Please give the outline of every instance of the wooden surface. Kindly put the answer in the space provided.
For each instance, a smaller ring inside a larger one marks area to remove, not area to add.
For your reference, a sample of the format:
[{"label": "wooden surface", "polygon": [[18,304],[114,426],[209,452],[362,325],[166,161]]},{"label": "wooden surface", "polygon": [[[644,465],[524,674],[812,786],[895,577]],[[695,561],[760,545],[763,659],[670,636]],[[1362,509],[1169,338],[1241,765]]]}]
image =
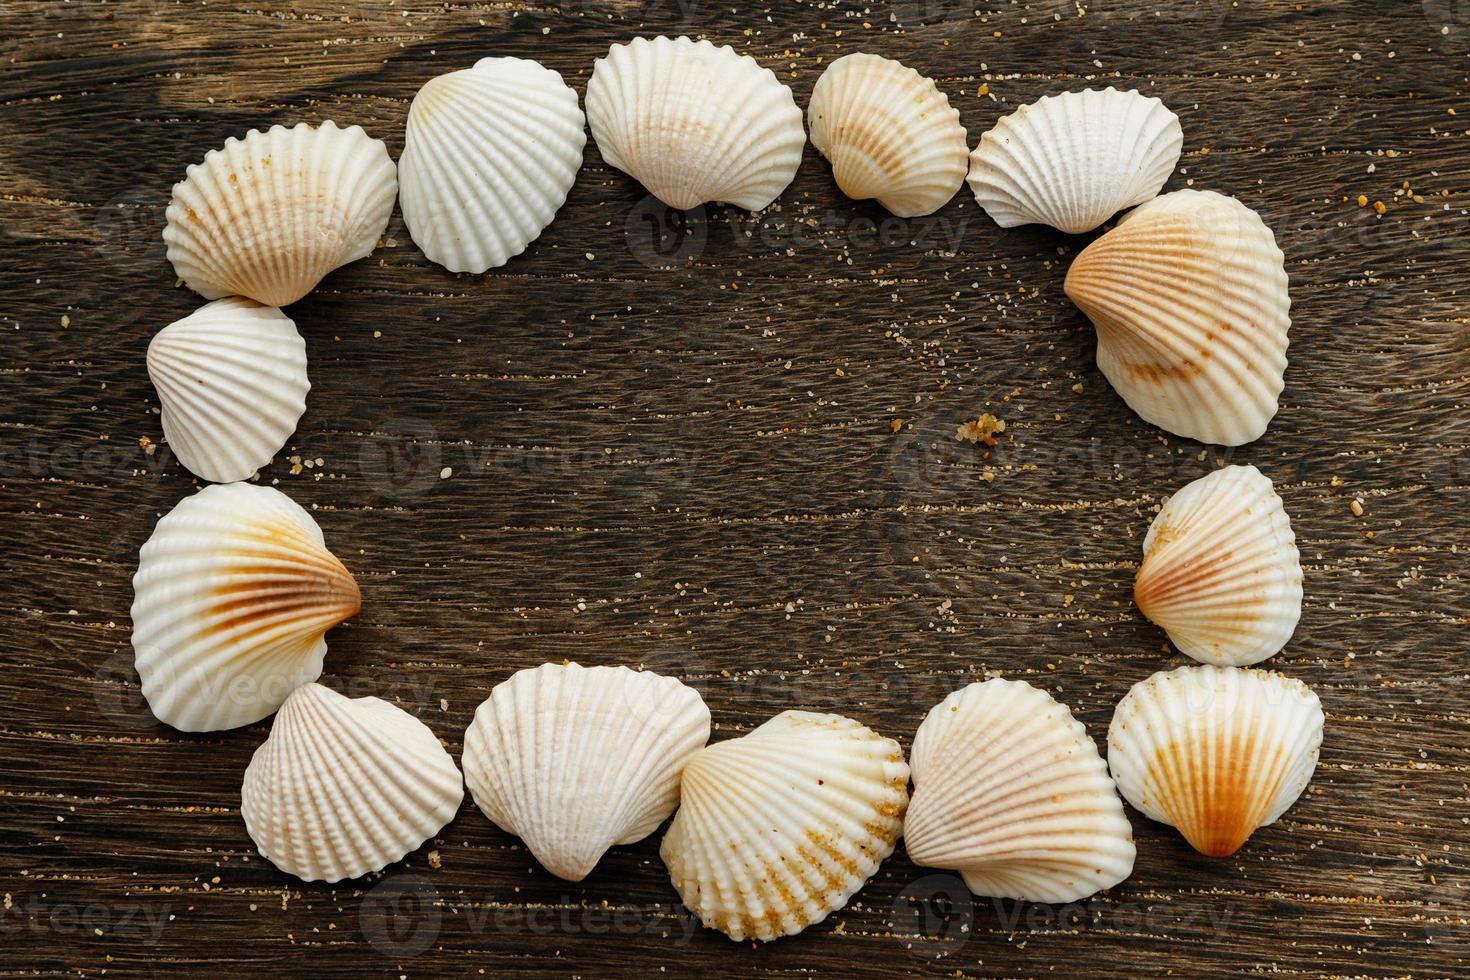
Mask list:
[{"label": "wooden surface", "polygon": [[[1470,543],[1466,202],[1470,12],[1463,3],[1124,2],[819,4],[363,2],[0,2],[1,501],[8,524],[0,624],[0,973],[434,975],[1088,975],[1259,973],[1448,976],[1470,971],[1466,556]],[[290,880],[254,854],[237,809],[241,773],[267,726],[189,737],[154,723],[140,699],[129,642],[130,575],[154,521],[196,485],[157,441],[162,438],[142,356],[151,334],[201,302],[175,283],[158,238],[170,185],[209,149],[254,126],[329,119],[362,125],[399,153],[408,101],[426,79],[496,53],[539,58],[583,93],[592,62],[611,42],[659,32],[701,34],[752,54],[790,83],[803,106],[825,62],[855,49],[895,56],[939,80],[975,141],[1001,114],[1042,95],[1097,83],[1160,95],[1183,119],[1185,152],[1171,184],[1231,192],[1262,213],[1289,257],[1294,321],[1282,409],[1261,441],[1229,453],[1167,436],[1133,416],[1094,368],[1091,330],[1060,289],[1081,240],[1033,227],[1002,232],[962,193],[933,219],[900,222],[841,197],[814,151],[772,212],[696,214],[688,241],[655,240],[662,217],[630,179],[604,165],[593,143],[567,206],[530,252],[484,277],[454,276],[426,263],[396,216],[383,249],[334,275],[291,311],[307,340],[313,388],[299,432],[263,477],[309,507],[363,588],[362,614],[331,634],[326,680],[343,691],[391,698],[426,721],[456,754],[475,705],[512,670],[554,659],[638,664],[685,678],[705,695],[721,739],[792,706],[845,712],[908,744],[925,710],[949,691],[992,672],[1029,680],[1067,701],[1099,740],[1119,696],[1153,671],[1186,663],[1130,605],[1142,535],[1160,498],[1227,459],[1254,462],[1277,482],[1307,566],[1302,627],[1271,665],[1313,685],[1329,717],[1320,768],[1302,801],[1231,859],[1199,858],[1173,831],[1130,810],[1140,850],[1134,877],[1108,894],[1066,909],[968,899],[953,876],[919,870],[896,854],[845,909],[801,936],[756,948],[695,927],[668,882],[653,838],[612,852],[583,884],[556,881],[468,803],[438,839],[381,875],[332,887]],[[985,410],[1008,423],[989,457],[953,431]]]}]

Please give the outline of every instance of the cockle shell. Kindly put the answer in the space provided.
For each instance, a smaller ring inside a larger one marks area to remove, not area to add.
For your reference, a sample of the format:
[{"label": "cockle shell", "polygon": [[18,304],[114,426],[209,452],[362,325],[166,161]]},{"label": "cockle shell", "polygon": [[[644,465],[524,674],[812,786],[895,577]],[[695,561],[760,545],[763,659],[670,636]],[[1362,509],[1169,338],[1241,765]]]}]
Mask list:
[{"label": "cockle shell", "polygon": [[753,211],[769,206],[791,182],[799,166],[805,142],[801,116],[790,89],[753,59],[707,41],[659,36],[613,45],[606,57],[597,59],[586,92],[587,118],[601,154],[608,164],[633,176],[666,205],[681,210],[712,202],[728,202]]},{"label": "cockle shell", "polygon": [[653,832],[676,808],[684,763],[708,741],[711,715],[697,692],[675,679],[628,668],[551,663],[514,673],[479,706],[465,736],[463,760],[466,779],[478,807],[499,827],[522,838],[541,864],[558,876],[571,881],[582,881],[612,845],[633,843]]},{"label": "cockle shell", "polygon": [[1259,216],[1237,200],[1209,191],[1179,190],[1138,207],[1080,253],[1068,271],[1064,291],[1097,327],[1097,366],[1128,405],[1144,419],[1172,433],[1210,443],[1233,446],[1259,439],[1276,412],[1286,368],[1290,301],[1283,254]]},{"label": "cockle shell", "polygon": [[276,489],[246,483],[210,485],[176,505],[158,524],[141,550],[139,568],[133,579],[132,641],[143,694],[158,719],[183,731],[211,731],[249,724],[272,713],[295,688],[320,676],[325,650],[324,632],[356,613],[360,606],[359,590],[351,574],[326,547],[320,528],[306,511]]},{"label": "cockle shell", "polygon": [[275,307],[263,306],[244,298],[232,297],[211,302],[192,314],[163,328],[150,342],[147,353],[147,370],[159,394],[164,437],[181,462],[198,476],[218,483],[244,480],[268,463],[289,439],[305,409],[305,398],[309,390],[305,345],[292,320]]},{"label": "cockle shell", "polygon": [[955,110],[933,81],[894,60],[870,54],[856,53],[838,58],[829,65],[814,87],[807,113],[812,145],[831,162],[835,180],[846,195],[857,200],[873,198],[897,216],[910,217],[931,214],[949,201],[964,182],[968,159],[966,133]]},{"label": "cockle shell", "polygon": [[384,145],[356,126],[341,129],[329,121],[321,125],[273,126],[267,131],[251,130],[243,139],[229,138],[223,148],[208,152],[202,163],[189,166],[185,180],[175,185],[164,232],[168,258],[181,280],[209,300],[237,294],[280,308],[301,299],[330,271],[369,254],[387,226],[397,192],[396,169]]},{"label": "cockle shell", "polygon": [[905,847],[916,865],[958,870],[971,890],[979,895],[1042,902],[1073,902],[1120,883],[1132,873],[1135,856],[1131,827],[1097,747],[1067,707],[1026,683],[996,678],[955,691],[930,710],[917,732],[911,754],[914,790],[904,828]]},{"label": "cockle shell", "polygon": [[1305,684],[1271,671],[1208,665],[1162,671],[1135,685],[1117,706],[1109,731],[1108,763],[1123,797],[1149,817],[1176,827],[1196,850],[1210,856],[1227,856],[1237,851],[1257,828],[1274,823],[1302,794],[1317,764],[1324,721],[1319,699]]},{"label": "cockle shell", "polygon": [[1241,666],[1256,663],[1277,653],[1292,635],[1300,617],[1303,596],[1301,564],[1289,518],[1269,479],[1253,466],[1237,465],[1220,469],[1185,486],[1167,501],[1150,526],[1143,545],[1144,557],[1135,581],[1134,596],[1141,613],[1165,630],[1180,651],[1204,663]]},{"label": "cockle shell", "polygon": [[315,682],[298,687],[281,706],[266,741],[256,750],[246,770],[241,793],[241,813],[259,852],[279,869],[304,880],[333,882],[384,869],[438,833],[455,815],[463,798],[463,784],[452,758],[427,726],[402,709],[373,696],[351,699]]},{"label": "cockle shell", "polygon": [[744,736],[712,744],[694,755],[683,770],[681,804],[659,850],[685,905],[707,925],[736,939],[768,940],[797,933],[844,906],[891,852],[902,825],[909,771],[898,744],[843,716],[786,710]]},{"label": "cockle shell", "polygon": [[424,85],[414,99],[408,116],[405,147],[399,162],[400,198],[405,224],[427,258],[454,272],[481,273],[520,254],[548,226],[566,198],[581,165],[586,138],[584,119],[575,93],[556,72],[528,59],[488,56],[470,68],[438,76]]},{"label": "cockle shell", "polygon": [[1152,199],[1167,181],[1182,152],[1182,131],[1178,118],[1159,99],[1109,88],[1047,96],[999,119],[994,128],[985,133],[970,156],[969,183],[977,201],[1002,228],[1039,222],[1073,234],[1093,230],[1120,210]]}]

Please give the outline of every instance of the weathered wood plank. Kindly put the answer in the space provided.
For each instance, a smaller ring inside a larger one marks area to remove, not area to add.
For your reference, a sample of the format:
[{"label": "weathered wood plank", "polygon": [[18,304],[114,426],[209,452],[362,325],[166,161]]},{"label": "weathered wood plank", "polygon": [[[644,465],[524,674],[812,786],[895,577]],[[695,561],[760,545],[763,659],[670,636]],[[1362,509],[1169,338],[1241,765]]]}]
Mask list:
[{"label": "weathered wood plank", "polygon": [[[1261,972],[1444,976],[1466,973],[1467,929],[1466,505],[1470,490],[1464,116],[1469,20],[1459,3],[1100,2],[973,5],[944,0],[751,6],[675,2],[450,3],[0,2],[0,270],[7,384],[0,392],[0,507],[12,524],[0,607],[2,972],[504,973],[556,976],[660,969],[680,975],[827,973],[1013,975]],[[1162,497],[1227,458],[1257,463],[1282,490],[1308,567],[1302,628],[1274,665],[1314,685],[1330,719],[1319,772],[1303,800],[1232,859],[1208,861],[1135,812],[1138,872],[1112,893],[1068,909],[989,903],[895,855],[846,910],[800,937],[754,949],[694,927],[667,881],[654,838],[613,852],[585,883],[555,881],[468,804],[439,840],[382,875],[344,888],[294,883],[256,856],[237,813],[240,773],[267,728],[187,737],[153,723],[137,692],[127,628],[135,554],[155,520],[194,485],[165,449],[148,456],[137,440],[160,436],[142,356],[151,333],[199,303],[173,281],[158,236],[169,187],[205,150],[255,125],[329,118],[362,125],[398,152],[409,99],[425,79],[491,53],[538,57],[583,92],[592,62],[612,41],[655,32],[702,34],[748,51],[788,79],[803,105],[825,62],[854,49],[895,55],[941,81],[974,140],[1001,114],[1041,95],[1094,83],[1141,87],[1180,112],[1186,155],[1170,185],[1220,188],[1261,211],[1289,257],[1295,319],[1283,409],[1262,441],[1227,454],[1163,435],[1131,415],[1093,367],[1090,329],[1059,288],[1078,240],[1034,228],[998,230],[964,193],[931,220],[899,222],[840,197],[814,151],[777,208],[759,218],[711,208],[684,252],[656,239],[641,190],[588,146],[583,173],[559,219],[525,255],[483,277],[454,276],[426,263],[396,216],[385,249],[334,275],[292,311],[308,342],[314,390],[288,455],[324,462],[297,473],[281,458],[264,475],[310,508],[363,586],[363,614],[333,634],[328,677],[344,690],[396,699],[457,749],[476,703],[511,670],[553,658],[635,663],[681,675],[703,692],[722,736],[794,706],[845,711],[907,743],[927,707],[965,681],[998,671],[1051,689],[1101,738],[1117,698],[1154,669],[1183,662],[1131,606],[1131,579],[1148,519]],[[1009,423],[989,458],[951,434],[982,410]]]}]

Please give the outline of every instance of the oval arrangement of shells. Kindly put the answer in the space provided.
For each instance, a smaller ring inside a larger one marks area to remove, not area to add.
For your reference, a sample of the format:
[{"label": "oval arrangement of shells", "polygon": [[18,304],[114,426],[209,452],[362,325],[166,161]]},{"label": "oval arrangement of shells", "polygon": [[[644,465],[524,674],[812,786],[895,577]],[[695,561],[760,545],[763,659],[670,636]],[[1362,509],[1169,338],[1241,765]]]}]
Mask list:
[{"label": "oval arrangement of shells", "polygon": [[340,882],[383,870],[438,836],[459,813],[477,811],[551,876],[582,883],[612,851],[660,834],[657,850],[678,900],[707,927],[737,940],[777,941],[839,914],[899,847],[916,866],[956,873],[976,896],[1065,904],[1126,884],[1135,869],[1137,816],[1171,826],[1199,854],[1222,858],[1249,847],[1304,794],[1318,761],[1325,718],[1317,696],[1300,681],[1255,666],[1286,646],[1301,616],[1304,572],[1289,516],[1269,476],[1251,464],[1222,467],[1167,494],[1142,539],[1132,598],[1139,612],[1192,664],[1138,678],[1115,708],[1104,747],[1053,693],[1017,678],[958,679],[938,704],[906,704],[910,729],[880,733],[852,715],[792,703],[749,731],[719,731],[701,694],[682,679],[624,665],[554,661],[497,676],[465,732],[436,732],[402,706],[320,684],[331,631],[363,607],[351,556],[333,554],[331,526],[255,477],[291,439],[312,390],[301,326],[284,311],[335,269],[373,253],[399,203],[408,233],[428,260],[453,273],[476,274],[514,262],[555,220],[593,148],[614,181],[636,183],[670,208],[767,209],[792,185],[809,141],[843,195],[905,218],[933,214],[966,188],[999,228],[1042,223],[1070,236],[1094,233],[1056,284],[1095,326],[1097,366],[1128,411],[1175,436],[1235,448],[1262,436],[1283,393],[1291,305],[1284,257],[1263,218],[1238,199],[1204,187],[1165,191],[1185,141],[1179,117],[1157,97],[1110,88],[1055,93],[997,119],[974,143],[937,80],[880,53],[852,53],[825,66],[804,109],[776,72],[730,47],[685,37],[640,37],[611,46],[586,75],[583,101],[560,73],[523,58],[488,57],[423,83],[408,109],[400,159],[357,126],[299,124],[251,131],[207,152],[174,188],[163,235],[176,277],[207,302],[155,335],[146,353],[167,444],[205,486],[163,515],[141,550],[134,585],[132,642],[143,695],[157,719],[184,732],[217,732],[274,719],[241,778],[241,831],[279,871],[305,881]]}]

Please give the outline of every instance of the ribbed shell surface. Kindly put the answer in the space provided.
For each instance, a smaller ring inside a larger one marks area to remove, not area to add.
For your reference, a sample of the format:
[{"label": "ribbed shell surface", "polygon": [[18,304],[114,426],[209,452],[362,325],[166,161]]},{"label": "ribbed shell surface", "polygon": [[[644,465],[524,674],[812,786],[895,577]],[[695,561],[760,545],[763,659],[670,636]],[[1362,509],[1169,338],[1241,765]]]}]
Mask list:
[{"label": "ribbed shell surface", "polygon": [[811,143],[831,162],[834,178],[845,194],[853,199],[875,199],[895,215],[909,217],[931,214],[949,201],[964,182],[968,159],[966,134],[956,111],[933,81],[895,60],[857,52],[837,59],[828,66],[814,87],[807,114]]},{"label": "ribbed shell surface", "polygon": [[712,202],[727,202],[752,211],[769,206],[791,182],[799,166],[806,139],[801,116],[790,89],[753,59],[707,41],[659,36],[613,45],[606,57],[597,60],[586,93],[587,118],[601,154],[608,164],[633,176],[666,205],[681,210]]},{"label": "ribbed shell surface", "polygon": [[1182,130],[1177,117],[1159,99],[1113,88],[1072,92],[1043,98],[999,119],[971,153],[968,181],[977,201],[1002,228],[1040,222],[1073,234],[1093,230],[1122,209],[1147,201],[1157,195],[1171,174],[1182,150]]},{"label": "ribbed shell surface", "polygon": [[1068,271],[1064,291],[1097,327],[1097,366],[1128,405],[1144,419],[1172,433],[1208,443],[1233,446],[1259,439],[1276,411],[1287,362],[1290,299],[1283,255],[1270,231],[1257,214],[1233,198],[1208,191],[1181,190],[1159,197],[1137,208],[1080,253]]},{"label": "ribbed shell surface", "polygon": [[273,126],[267,131],[251,130],[243,139],[233,138],[187,169],[186,178],[174,186],[163,232],[169,261],[185,284],[209,300],[237,294],[271,306],[283,307],[307,295],[324,276],[340,266],[370,254],[388,224],[397,192],[396,169],[384,145],[355,125],[344,130],[329,121],[321,125]]},{"label": "ribbed shell surface", "polygon": [[637,842],[655,830],[676,808],[683,765],[708,740],[711,715],[697,692],[673,678],[618,667],[548,664],[514,673],[479,706],[465,736],[463,762],[466,779],[478,807],[501,829],[521,837],[544,868],[565,879],[578,882],[592,870],[610,846]]},{"label": "ribbed shell surface", "polygon": [[1135,581],[1134,594],[1140,612],[1164,629],[1180,651],[1204,663],[1240,666],[1256,663],[1277,653],[1292,636],[1300,617],[1303,596],[1302,569],[1290,521],[1271,481],[1252,465],[1224,467],[1185,486],[1167,501],[1151,525],[1144,542],[1144,557]]},{"label": "ribbed shell surface", "polygon": [[902,826],[909,771],[898,744],[843,716],[786,710],[745,736],[712,744],[695,754],[683,770],[681,805],[659,851],[684,904],[708,926],[724,932],[734,940],[768,940],[797,933],[843,906],[891,853]]},{"label": "ribbed shell surface", "polygon": [[400,199],[406,226],[426,257],[454,272],[481,273],[521,253],[551,222],[578,176],[586,140],[584,119],[576,95],[558,73],[530,60],[506,57],[483,58],[470,68],[439,76],[421,87],[409,111],[404,151],[399,162]]},{"label": "ribbed shell surface", "polygon": [[151,340],[147,354],[147,369],[160,398],[162,428],[170,449],[191,472],[218,483],[244,480],[269,463],[294,432],[309,391],[305,345],[292,320],[276,309],[237,296],[211,302],[190,315],[167,326]]},{"label": "ribbed shell surface", "polygon": [[1115,787],[1094,742],[1065,706],[1029,684],[996,678],[964,687],[931,709],[916,735],[911,755],[914,789],[904,829],[905,846],[914,864],[960,871],[970,889],[980,895],[1044,902],[1073,902],[1120,883],[1131,874],[1136,854],[1132,834]]},{"label": "ribbed shell surface", "polygon": [[1135,685],[1117,706],[1109,731],[1108,763],[1123,797],[1149,817],[1176,827],[1194,848],[1207,856],[1227,856],[1239,849],[1256,829],[1273,823],[1301,796],[1316,767],[1325,722],[1318,697],[1303,683],[1271,671],[1207,665],[1162,671]]},{"label": "ribbed shell surface", "polygon": [[158,719],[183,731],[209,731],[243,726],[271,714],[297,686],[313,680],[322,672],[326,630],[355,614],[361,604],[358,588],[350,573],[326,547],[321,531],[309,514],[277,489],[245,483],[211,485],[180,502],[160,520],[141,550],[138,570],[133,579],[132,641],[144,696]]},{"label": "ribbed shell surface", "polygon": [[462,780],[453,760],[430,729],[402,709],[372,696],[352,700],[319,684],[309,683],[295,690],[280,708],[267,740],[256,751],[246,771],[241,792],[241,814],[261,854],[281,870],[307,881],[336,882],[386,868],[436,834],[453,818],[463,798]]}]

